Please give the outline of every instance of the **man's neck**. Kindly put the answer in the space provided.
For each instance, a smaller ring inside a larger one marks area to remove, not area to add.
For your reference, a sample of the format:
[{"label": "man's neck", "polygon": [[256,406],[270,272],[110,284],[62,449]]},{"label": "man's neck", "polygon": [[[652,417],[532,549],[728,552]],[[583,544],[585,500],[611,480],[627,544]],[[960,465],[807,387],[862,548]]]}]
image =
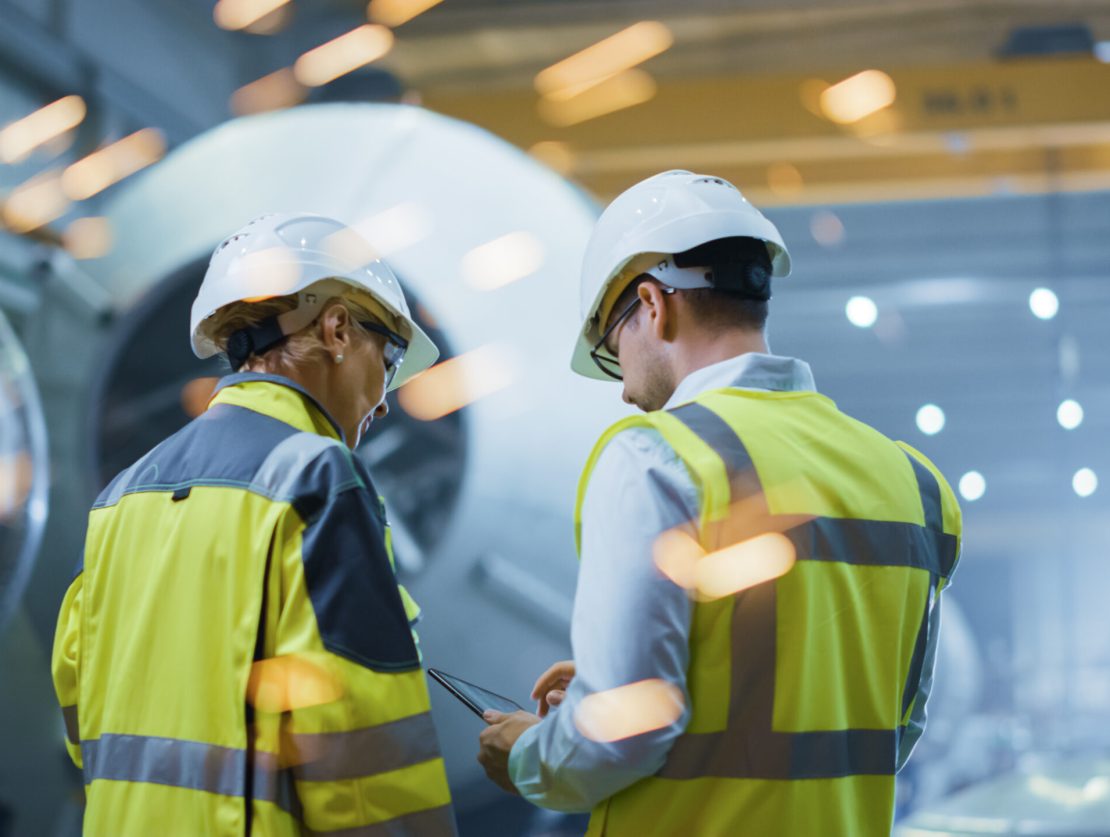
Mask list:
[{"label": "man's neck", "polygon": [[673,356],[673,369],[675,383],[680,382],[692,373],[725,360],[751,353],[769,353],[765,334],[761,331],[745,331],[737,330],[706,338],[681,346],[674,346],[677,350]]}]

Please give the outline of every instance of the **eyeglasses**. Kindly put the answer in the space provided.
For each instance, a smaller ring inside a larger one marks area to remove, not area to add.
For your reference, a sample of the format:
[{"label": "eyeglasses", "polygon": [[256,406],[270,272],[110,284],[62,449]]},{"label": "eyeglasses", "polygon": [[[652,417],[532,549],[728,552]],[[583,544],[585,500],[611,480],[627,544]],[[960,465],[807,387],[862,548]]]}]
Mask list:
[{"label": "eyeglasses", "polygon": [[[607,340],[630,316],[642,299],[638,295],[612,322],[590,352],[590,356],[600,370],[608,376],[616,380],[623,380],[623,374],[617,357],[618,352],[609,348]],[[660,289],[666,295],[672,295],[678,289],[671,287],[664,286]]]},{"label": "eyeglasses", "polygon": [[359,325],[365,330],[382,335],[386,338],[386,343],[382,353],[385,365],[385,387],[387,390],[403,360],[409,344],[404,338],[387,328],[374,322],[364,321],[359,321]]}]

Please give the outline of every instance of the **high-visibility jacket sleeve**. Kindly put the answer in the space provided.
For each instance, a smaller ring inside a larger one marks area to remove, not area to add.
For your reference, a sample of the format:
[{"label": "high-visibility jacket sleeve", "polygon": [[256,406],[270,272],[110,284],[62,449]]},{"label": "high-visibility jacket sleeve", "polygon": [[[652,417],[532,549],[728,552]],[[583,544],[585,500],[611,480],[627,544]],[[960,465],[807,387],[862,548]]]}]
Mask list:
[{"label": "high-visibility jacket sleeve", "polygon": [[277,568],[267,576],[268,622],[263,658],[255,667],[250,694],[258,712],[259,750],[277,752],[281,765],[291,767],[303,823],[313,832],[363,828],[398,819],[413,833],[446,834],[455,832],[446,775],[430,713],[428,690],[401,596],[384,544],[384,518],[372,486],[324,480],[333,490],[308,493],[296,501],[275,534]]},{"label": "high-visibility jacket sleeve", "polygon": [[52,658],[52,673],[55,690],[65,723],[67,751],[77,767],[82,767],[78,721],[79,667],[81,608],[83,589],[83,574],[79,574],[72,582],[64,597],[57,623]]}]

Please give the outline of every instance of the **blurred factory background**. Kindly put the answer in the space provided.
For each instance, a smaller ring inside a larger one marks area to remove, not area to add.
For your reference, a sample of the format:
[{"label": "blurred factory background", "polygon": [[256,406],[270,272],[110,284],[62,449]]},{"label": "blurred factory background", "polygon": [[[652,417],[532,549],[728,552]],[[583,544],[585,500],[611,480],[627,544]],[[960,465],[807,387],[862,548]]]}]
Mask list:
[{"label": "blurred factory background", "polygon": [[[524,701],[537,673],[566,655],[575,570],[571,516],[577,472],[599,431],[626,410],[615,387],[572,377],[567,363],[577,327],[577,270],[592,220],[605,200],[651,172],[682,167],[730,178],[779,225],[794,256],[794,275],[777,287],[770,324],[773,350],[811,361],[820,388],[848,412],[925,451],[960,489],[965,517],[964,559],[951,591],[929,729],[899,784],[899,835],[1110,835],[1110,161],[1110,2],[1092,0],[373,0],[65,0],[0,0],[0,835],[78,835],[82,781],[67,759],[48,669],[55,614],[81,549],[86,506],[113,474],[202,409],[220,364],[193,358],[186,341],[189,304],[217,240],[263,210],[316,211],[354,223],[396,268],[448,358],[402,394],[384,425],[360,448],[391,505],[402,575],[426,612],[421,634],[427,661]],[[433,697],[464,836],[581,834],[583,819],[542,813],[488,785],[474,760],[479,721],[437,689]]]}]

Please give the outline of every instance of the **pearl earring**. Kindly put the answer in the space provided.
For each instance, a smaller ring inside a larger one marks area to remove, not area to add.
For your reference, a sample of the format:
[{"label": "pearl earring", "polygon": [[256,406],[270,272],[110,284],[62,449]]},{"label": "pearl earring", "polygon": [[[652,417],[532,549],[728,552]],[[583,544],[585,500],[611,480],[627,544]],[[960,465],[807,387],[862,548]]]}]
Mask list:
[{"label": "pearl earring", "polygon": [[344,355],[343,354],[339,354],[335,356],[335,362],[336,364],[340,364],[342,363],[344,359]]}]

